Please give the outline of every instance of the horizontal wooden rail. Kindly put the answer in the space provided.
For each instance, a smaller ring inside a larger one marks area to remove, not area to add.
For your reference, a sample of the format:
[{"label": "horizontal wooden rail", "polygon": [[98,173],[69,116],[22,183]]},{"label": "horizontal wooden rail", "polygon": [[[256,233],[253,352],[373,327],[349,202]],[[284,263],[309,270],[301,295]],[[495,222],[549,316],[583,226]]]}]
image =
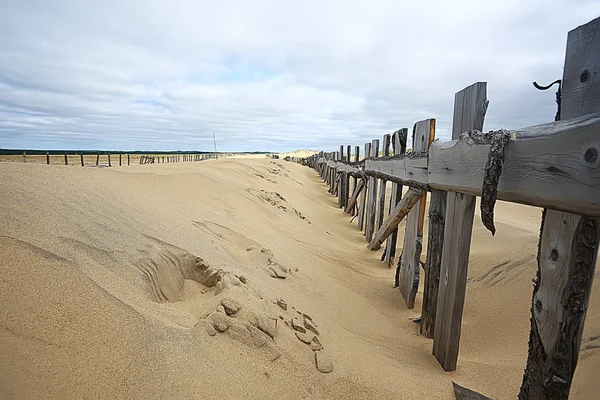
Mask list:
[{"label": "horizontal wooden rail", "polygon": [[[497,199],[501,200],[592,216],[600,216],[600,114],[591,114],[579,118],[508,131],[511,138],[505,148],[504,167],[498,185]],[[490,144],[477,144],[467,132],[460,135],[459,139],[447,142],[435,141],[427,154],[414,154],[399,158],[377,158],[365,159],[363,168],[319,157],[317,162],[326,164],[338,172],[357,173],[363,172],[368,176],[374,176],[420,189],[453,191],[481,197],[485,169],[490,148]]]}]

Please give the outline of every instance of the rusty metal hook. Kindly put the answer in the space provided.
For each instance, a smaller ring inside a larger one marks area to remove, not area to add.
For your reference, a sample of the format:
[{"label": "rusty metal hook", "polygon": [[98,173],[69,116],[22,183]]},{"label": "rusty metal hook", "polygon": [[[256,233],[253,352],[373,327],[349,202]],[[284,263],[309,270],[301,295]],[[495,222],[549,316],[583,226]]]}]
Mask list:
[{"label": "rusty metal hook", "polygon": [[536,89],[544,91],[549,89],[556,84],[558,84],[558,88],[556,94],[557,112],[555,117],[555,121],[556,121],[560,120],[561,108],[561,90],[562,80],[558,79],[546,86],[543,86],[534,81],[533,84]]}]

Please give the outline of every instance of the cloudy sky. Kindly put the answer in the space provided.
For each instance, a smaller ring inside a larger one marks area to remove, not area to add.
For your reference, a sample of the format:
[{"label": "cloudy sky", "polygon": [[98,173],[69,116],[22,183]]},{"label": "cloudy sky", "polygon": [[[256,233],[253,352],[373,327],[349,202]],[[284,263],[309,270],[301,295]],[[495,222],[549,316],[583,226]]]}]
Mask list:
[{"label": "cloudy sky", "polygon": [[146,0],[0,0],[0,148],[151,150],[212,150],[212,131],[216,134],[219,151],[316,149],[333,150],[341,144],[358,145],[402,127],[411,127],[418,119],[437,118],[437,138],[449,139],[454,93],[475,81],[487,81],[490,102],[485,129],[512,128],[552,121],[556,110],[554,91],[540,92],[533,88],[531,81],[546,83],[562,77],[567,31],[600,15],[600,1],[574,0],[409,0],[298,0],[172,0],[168,1]]}]

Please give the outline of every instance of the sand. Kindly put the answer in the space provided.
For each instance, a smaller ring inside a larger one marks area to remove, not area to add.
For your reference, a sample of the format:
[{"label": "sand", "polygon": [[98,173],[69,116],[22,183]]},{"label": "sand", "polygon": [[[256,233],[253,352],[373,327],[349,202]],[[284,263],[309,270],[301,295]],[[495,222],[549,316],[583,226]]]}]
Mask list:
[{"label": "sand", "polygon": [[[451,380],[497,399],[516,398],[526,360],[531,294],[541,210],[502,202],[496,206],[497,235],[493,237],[475,220],[458,370],[445,374],[431,355],[431,341],[418,335],[418,326],[408,320],[420,314],[422,288],[413,311],[405,309],[398,290],[393,288],[393,271],[379,263],[380,252],[370,252],[355,224],[340,211],[313,169],[280,160],[235,158],[202,162],[107,168],[81,168],[29,163],[0,163],[0,398],[195,398],[212,399],[235,398],[261,399],[336,398],[371,399],[452,398]],[[587,318],[580,360],[572,390],[572,399],[592,398],[600,389],[597,373],[600,368],[600,280],[596,277]]]}]

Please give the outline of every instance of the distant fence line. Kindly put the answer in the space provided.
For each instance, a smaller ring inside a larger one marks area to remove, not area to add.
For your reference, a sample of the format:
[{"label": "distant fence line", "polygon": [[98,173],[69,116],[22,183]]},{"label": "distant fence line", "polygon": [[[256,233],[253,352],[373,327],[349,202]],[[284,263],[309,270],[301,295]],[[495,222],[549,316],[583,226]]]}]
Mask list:
[{"label": "distant fence line", "polygon": [[[116,158],[118,157],[118,166],[131,165],[132,158],[139,157],[138,161],[140,165],[165,163],[194,162],[212,159],[216,159],[234,156],[234,153],[192,153],[169,155],[145,155],[125,153],[100,152],[94,153],[71,153],[67,152],[60,154],[52,154],[49,151],[45,152],[45,163],[49,165],[52,159],[56,160],[58,158],[61,160],[61,164],[68,165],[79,165],[83,166],[90,165],[100,166],[101,165],[111,167],[117,162]],[[22,157],[22,161],[26,163],[33,158],[37,160],[44,155],[37,154],[28,156],[27,152],[23,150]],[[95,157],[95,161],[85,163],[85,157]],[[77,161],[73,162],[72,157],[76,157]],[[68,161],[71,157],[71,162]]]},{"label": "distant fence line", "polygon": [[[487,107],[487,82],[478,82],[455,94],[452,142],[435,141],[435,118],[417,122],[412,129],[412,153],[406,153],[408,128],[404,128],[383,136],[381,157],[378,138],[364,145],[365,159],[360,161],[360,147],[355,145],[353,161],[350,146],[341,146],[337,152],[322,152],[307,158],[285,158],[315,169],[338,201],[338,207],[356,218],[359,230],[364,231],[369,250],[377,250],[386,242],[381,259],[390,268],[394,261],[399,222],[406,218],[405,233],[395,279],[407,308],[413,308],[423,266],[425,277],[421,316],[418,320],[421,334],[433,340],[433,354],[445,371],[455,370],[457,365],[476,197],[481,195],[481,216],[483,224],[494,234],[494,206],[496,199],[536,206],[544,208],[538,252],[538,272],[534,281],[528,356],[519,399],[567,399],[578,357],[600,237],[600,79],[589,79],[600,71],[600,18],[569,32],[568,39],[557,122],[510,131],[502,130],[481,134]],[[423,244],[423,228],[427,194],[430,192],[428,250],[425,264],[420,261]],[[386,207],[386,182],[392,182],[391,203]],[[406,195],[402,194],[402,186],[409,186]]]}]

